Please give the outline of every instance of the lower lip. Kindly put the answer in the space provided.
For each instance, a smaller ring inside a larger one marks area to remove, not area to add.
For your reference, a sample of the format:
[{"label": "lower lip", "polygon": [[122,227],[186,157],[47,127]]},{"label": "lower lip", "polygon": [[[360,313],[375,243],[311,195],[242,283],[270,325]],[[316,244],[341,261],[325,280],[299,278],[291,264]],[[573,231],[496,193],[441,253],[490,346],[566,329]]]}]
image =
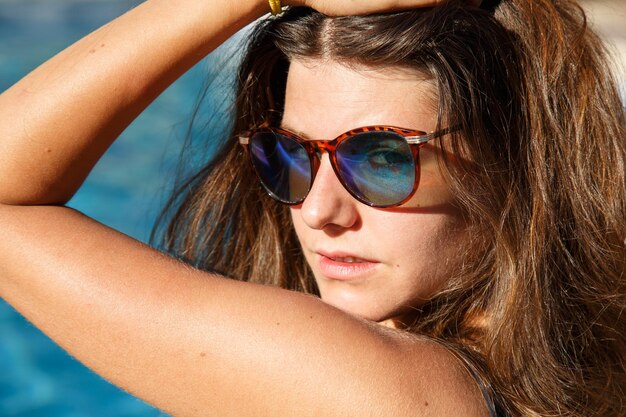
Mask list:
[{"label": "lower lip", "polygon": [[370,262],[368,261],[355,263],[351,263],[336,261],[323,255],[319,255],[319,263],[320,271],[326,278],[345,281],[352,280],[363,277],[378,267],[379,263],[377,262]]}]

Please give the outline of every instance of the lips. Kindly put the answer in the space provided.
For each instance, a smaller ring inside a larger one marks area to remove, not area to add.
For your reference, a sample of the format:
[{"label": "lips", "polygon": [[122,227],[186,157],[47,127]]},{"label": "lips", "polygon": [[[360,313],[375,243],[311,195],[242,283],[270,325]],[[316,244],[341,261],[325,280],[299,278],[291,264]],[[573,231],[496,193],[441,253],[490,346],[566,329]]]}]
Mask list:
[{"label": "lips", "polygon": [[346,281],[352,281],[364,278],[371,274],[381,264],[378,261],[359,256],[360,255],[343,252],[331,252],[317,251],[317,264],[322,275],[328,279]]},{"label": "lips", "polygon": [[342,251],[332,251],[318,250],[314,252],[321,256],[340,262],[352,263],[359,262],[367,262],[378,263],[378,261],[356,254],[348,252]]},{"label": "lips", "polygon": [[360,263],[367,262],[366,260],[354,257],[330,257],[330,259],[336,262],[343,263]]}]

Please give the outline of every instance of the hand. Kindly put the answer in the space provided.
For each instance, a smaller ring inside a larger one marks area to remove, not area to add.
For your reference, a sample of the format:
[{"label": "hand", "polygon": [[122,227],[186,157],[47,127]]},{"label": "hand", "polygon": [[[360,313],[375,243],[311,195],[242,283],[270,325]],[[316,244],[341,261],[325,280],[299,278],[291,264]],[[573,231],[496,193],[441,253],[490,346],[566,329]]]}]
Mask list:
[{"label": "hand", "polygon": [[[430,7],[448,2],[445,0],[338,0],[283,0],[283,5],[302,6],[310,7],[324,14],[332,16],[345,15],[370,14],[374,13],[394,11],[423,7]],[[478,6],[481,4],[481,0],[471,0],[466,2],[471,5]]]}]

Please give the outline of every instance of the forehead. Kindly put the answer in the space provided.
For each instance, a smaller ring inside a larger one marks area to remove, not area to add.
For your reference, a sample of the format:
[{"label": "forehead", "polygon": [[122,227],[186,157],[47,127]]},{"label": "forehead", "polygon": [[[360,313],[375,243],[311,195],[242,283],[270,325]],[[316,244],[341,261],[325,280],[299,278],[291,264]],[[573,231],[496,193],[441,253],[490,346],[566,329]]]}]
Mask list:
[{"label": "forehead", "polygon": [[437,93],[433,81],[418,71],[400,68],[377,68],[362,66],[348,66],[329,60],[318,60],[302,61],[296,60],[291,63],[288,75],[282,126],[311,138],[332,138],[344,132],[361,126],[378,125],[389,125],[431,132],[436,126]]}]

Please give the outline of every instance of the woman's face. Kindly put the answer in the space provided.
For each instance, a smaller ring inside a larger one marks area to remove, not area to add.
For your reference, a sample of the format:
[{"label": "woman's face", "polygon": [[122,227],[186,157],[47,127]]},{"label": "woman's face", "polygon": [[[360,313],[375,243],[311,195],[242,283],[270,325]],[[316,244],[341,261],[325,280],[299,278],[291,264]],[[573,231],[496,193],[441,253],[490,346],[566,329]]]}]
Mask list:
[{"label": "woman's face", "polygon": [[[446,283],[464,251],[464,227],[461,212],[454,206],[452,196],[435,160],[435,146],[428,144],[420,149],[421,179],[415,195],[401,207],[386,209],[371,208],[355,200],[341,185],[332,168],[327,154],[323,154],[320,166],[309,194],[302,204],[291,208],[293,222],[305,256],[313,272],[323,300],[345,311],[367,319],[391,325],[408,319],[412,311]],[[296,61],[291,64],[287,84],[285,108],[282,126],[309,139],[331,139],[351,129],[372,125],[391,125],[430,132],[436,128],[436,93],[432,83],[416,72],[405,70],[379,70],[366,67],[350,69],[334,61]]]}]

